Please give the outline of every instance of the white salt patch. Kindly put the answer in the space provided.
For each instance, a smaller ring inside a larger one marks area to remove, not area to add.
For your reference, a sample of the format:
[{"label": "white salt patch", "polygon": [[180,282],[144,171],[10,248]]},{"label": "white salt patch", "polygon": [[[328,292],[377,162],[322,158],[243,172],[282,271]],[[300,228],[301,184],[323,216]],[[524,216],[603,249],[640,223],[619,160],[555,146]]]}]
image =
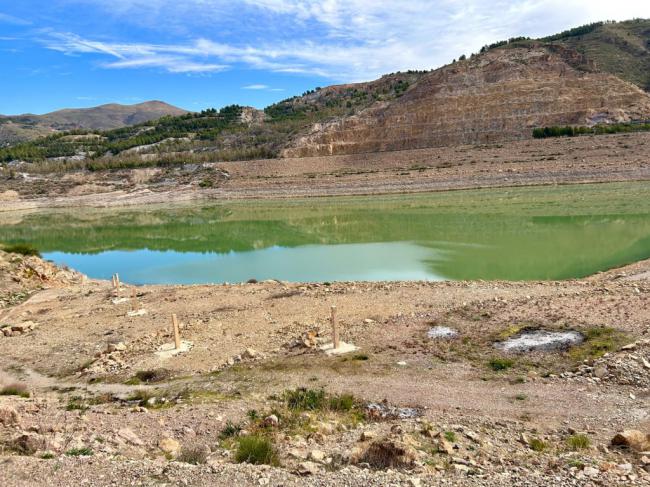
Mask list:
[{"label": "white salt patch", "polygon": [[545,351],[564,349],[582,343],[584,338],[581,334],[575,331],[558,332],[554,332],[542,330],[535,330],[533,331],[526,331],[516,336],[502,342],[498,342],[494,344],[495,347],[508,352]]},{"label": "white salt patch", "polygon": [[442,326],[435,326],[429,330],[427,334],[429,338],[435,339],[438,338],[446,339],[451,338],[458,336],[458,331],[448,327]]}]

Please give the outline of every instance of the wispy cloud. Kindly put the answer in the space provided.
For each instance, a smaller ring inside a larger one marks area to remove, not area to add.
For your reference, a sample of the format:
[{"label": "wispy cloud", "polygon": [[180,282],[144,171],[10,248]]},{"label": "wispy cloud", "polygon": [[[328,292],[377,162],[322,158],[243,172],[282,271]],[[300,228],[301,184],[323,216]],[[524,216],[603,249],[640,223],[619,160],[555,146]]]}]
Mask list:
[{"label": "wispy cloud", "polygon": [[31,21],[23,19],[4,13],[0,12],[0,23],[6,23],[21,26],[26,26],[31,25]]},{"label": "wispy cloud", "polygon": [[[164,38],[173,40],[166,44],[133,42],[126,40],[101,41],[70,34],[50,34],[45,44],[49,47],[72,55],[93,54],[109,58],[100,62],[105,68],[155,68],[174,73],[214,72],[238,66],[274,72],[316,75],[342,81],[364,80],[397,70],[434,68],[462,55],[478,51],[482,45],[513,36],[523,35],[540,36],[592,21],[650,16],[650,2],[627,0],[608,2],[593,0],[456,0],[275,0],[243,0],[239,2],[218,0],[67,0],[100,6],[125,23],[143,25],[148,29],[175,27],[175,31],[191,33],[182,36],[165,34]],[[251,21],[241,24],[232,20],[243,16]],[[250,39],[245,44],[239,39]]]},{"label": "wispy cloud", "polygon": [[250,84],[252,85],[243,86],[242,89],[249,90],[266,90],[270,89],[270,86],[263,84]]}]

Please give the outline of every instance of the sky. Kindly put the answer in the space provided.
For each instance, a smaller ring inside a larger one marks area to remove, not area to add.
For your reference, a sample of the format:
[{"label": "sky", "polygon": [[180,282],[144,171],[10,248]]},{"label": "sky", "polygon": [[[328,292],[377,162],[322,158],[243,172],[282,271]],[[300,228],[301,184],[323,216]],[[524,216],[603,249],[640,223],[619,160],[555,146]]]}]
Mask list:
[{"label": "sky", "polygon": [[370,80],[392,71],[437,68],[464,54],[476,53],[483,45],[514,36],[541,37],[593,21],[650,18],[650,0],[383,0],[0,0],[0,114],[43,113],[66,107],[87,107],[113,102],[129,104],[158,99],[192,111],[236,103],[260,108],[318,86]]}]

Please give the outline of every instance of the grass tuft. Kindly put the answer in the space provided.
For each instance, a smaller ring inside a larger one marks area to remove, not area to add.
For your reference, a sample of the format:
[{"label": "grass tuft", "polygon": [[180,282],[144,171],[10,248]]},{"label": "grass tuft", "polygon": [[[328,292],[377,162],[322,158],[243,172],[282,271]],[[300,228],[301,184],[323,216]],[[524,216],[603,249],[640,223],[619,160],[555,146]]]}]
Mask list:
[{"label": "grass tuft", "polygon": [[87,447],[82,447],[84,448],[73,448],[67,451],[65,455],[73,457],[86,456],[91,456],[94,454],[93,450]]},{"label": "grass tuft", "polygon": [[529,447],[534,451],[538,452],[542,452],[547,449],[547,445],[543,440],[536,438],[532,438],[529,443]]},{"label": "grass tuft", "polygon": [[12,383],[0,389],[0,396],[18,396],[24,398],[29,398],[30,394],[25,385],[20,383]]},{"label": "grass tuft", "polygon": [[241,425],[233,423],[229,420],[226,425],[222,430],[220,434],[220,439],[224,440],[225,439],[234,437],[238,436],[242,429]]},{"label": "grass tuft", "polygon": [[567,444],[570,449],[575,451],[589,448],[591,444],[590,440],[587,435],[581,434],[575,434],[567,438]]},{"label": "grass tuft", "polygon": [[268,465],[279,466],[278,457],[273,445],[269,439],[261,436],[256,436],[252,435],[239,438],[238,447],[236,453],[235,458],[238,463],[248,463],[258,465]]},{"label": "grass tuft", "polygon": [[497,372],[504,371],[514,366],[514,362],[512,359],[502,358],[493,358],[487,363],[492,370]]}]

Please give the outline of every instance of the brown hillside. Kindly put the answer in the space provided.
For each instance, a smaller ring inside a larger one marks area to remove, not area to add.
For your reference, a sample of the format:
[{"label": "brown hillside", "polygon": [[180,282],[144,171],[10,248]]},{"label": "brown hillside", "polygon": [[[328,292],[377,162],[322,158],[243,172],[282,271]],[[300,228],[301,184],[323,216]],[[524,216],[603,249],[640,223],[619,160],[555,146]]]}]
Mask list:
[{"label": "brown hillside", "polygon": [[81,109],[65,109],[41,115],[29,114],[5,117],[0,117],[0,142],[13,142],[32,139],[44,135],[60,131],[79,129],[96,130],[106,130],[118,128],[154,120],[167,115],[177,116],[187,113],[187,111],[159,101],[151,101],[133,105],[108,104],[96,107]]},{"label": "brown hillside", "polygon": [[488,143],[529,138],[534,127],[573,124],[580,125],[650,118],[650,96],[637,87],[612,75],[598,72],[575,50],[537,45],[532,47],[490,51],[486,54],[441,68],[421,78],[401,97],[389,102],[379,102],[355,115],[313,126],[309,133],[296,139],[283,153],[288,157],[340,154],[420,148],[462,144]]}]

